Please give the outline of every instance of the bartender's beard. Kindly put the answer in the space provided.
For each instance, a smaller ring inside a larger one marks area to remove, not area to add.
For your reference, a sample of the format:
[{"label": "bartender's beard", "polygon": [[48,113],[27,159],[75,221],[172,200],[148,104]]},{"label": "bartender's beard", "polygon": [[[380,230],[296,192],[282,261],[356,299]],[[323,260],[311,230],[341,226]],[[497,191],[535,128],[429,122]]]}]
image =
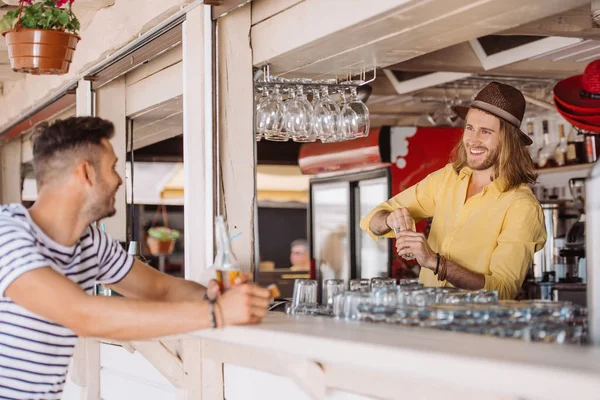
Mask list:
[{"label": "bartender's beard", "polygon": [[499,158],[499,148],[490,151],[486,148],[485,150],[489,152],[483,160],[477,160],[470,156],[468,147],[464,145],[463,150],[466,154],[467,165],[474,171],[484,171],[489,169],[497,165]]}]

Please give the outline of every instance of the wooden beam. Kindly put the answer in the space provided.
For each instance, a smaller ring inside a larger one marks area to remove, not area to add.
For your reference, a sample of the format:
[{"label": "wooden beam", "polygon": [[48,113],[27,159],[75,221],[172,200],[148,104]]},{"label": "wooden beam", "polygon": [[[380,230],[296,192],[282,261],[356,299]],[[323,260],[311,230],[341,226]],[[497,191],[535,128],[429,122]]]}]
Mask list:
[{"label": "wooden beam", "polygon": [[2,198],[2,204],[16,203],[20,203],[22,194],[21,169],[21,146],[22,144],[20,138],[16,138],[4,144],[0,148],[0,157],[1,175],[0,182],[2,186],[1,190]]},{"label": "wooden beam", "polygon": [[[126,172],[127,134],[126,117],[126,96],[125,77],[123,76],[114,80],[108,84],[97,90],[96,99],[97,108],[96,113],[97,116],[111,121],[115,127],[115,134],[111,142],[119,161],[118,162],[116,168],[117,173],[124,179]],[[125,185],[122,185],[117,191],[115,204],[116,212],[115,216],[104,220],[107,232],[115,239],[124,242],[127,240],[126,206]]]},{"label": "wooden beam", "polygon": [[82,400],[98,400],[100,396],[100,342],[92,338],[80,338],[75,348],[72,365],[71,372],[70,371],[72,381],[81,388],[79,398]]},{"label": "wooden beam", "polygon": [[545,18],[538,19],[534,21],[497,33],[500,35],[524,35],[547,36],[587,37],[588,34],[593,34],[600,35],[600,29],[595,28],[591,16],[591,12],[589,4],[583,7],[577,8]]},{"label": "wooden beam", "polygon": [[251,21],[251,7],[247,4],[218,20],[219,54],[218,84],[220,169],[222,180],[221,186],[223,197],[222,213],[226,216],[230,232],[244,234],[241,238],[232,242],[233,250],[243,268],[249,271],[254,268],[255,179],[255,140],[253,132],[253,110],[252,51],[248,38]]},{"label": "wooden beam", "polygon": [[252,3],[252,25],[257,24],[265,20],[291,8],[305,0],[254,0]]},{"label": "wooden beam", "polygon": [[182,95],[183,93],[183,85],[182,76],[183,64],[179,62],[131,85],[126,88],[126,116],[132,116],[142,111],[155,105]]},{"label": "wooden beam", "polygon": [[[203,376],[203,360],[202,345],[203,341],[198,339],[183,339],[181,342],[181,353],[185,375],[184,389],[179,391],[177,399],[180,400],[211,400],[213,399],[203,397],[203,389],[204,385]],[[220,399],[224,399],[222,395]]]},{"label": "wooden beam", "polygon": [[177,356],[177,355],[168,350],[158,339],[154,341],[139,341],[131,342],[132,347],[142,355],[174,386],[181,389],[185,387],[185,375],[183,363]]},{"label": "wooden beam", "polygon": [[214,60],[212,52],[213,36],[212,30],[211,11],[209,6],[200,6],[189,12],[183,25],[183,140],[184,164],[184,202],[186,211],[184,215],[185,237],[186,246],[185,253],[185,279],[206,283],[214,276],[209,276],[208,268],[213,262],[213,233],[215,182],[214,137],[213,102],[214,95],[213,84],[213,64]]},{"label": "wooden beam", "polygon": [[478,37],[498,32],[579,6],[589,4],[589,0],[537,0],[524,2],[520,0],[485,0],[474,2],[470,0],[433,0],[429,1],[411,0],[383,0],[366,4],[361,0],[332,0],[325,2],[306,0],[296,6],[254,26],[251,34],[255,66],[270,62],[273,73],[303,76],[330,76],[346,72],[349,66],[354,65],[357,71],[361,65],[383,67]]}]

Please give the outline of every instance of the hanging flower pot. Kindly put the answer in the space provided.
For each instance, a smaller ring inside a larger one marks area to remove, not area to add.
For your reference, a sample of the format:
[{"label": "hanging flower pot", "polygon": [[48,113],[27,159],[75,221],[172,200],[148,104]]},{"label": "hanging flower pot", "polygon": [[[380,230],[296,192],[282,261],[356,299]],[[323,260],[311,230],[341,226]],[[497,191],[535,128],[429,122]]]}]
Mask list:
[{"label": "hanging flower pot", "polygon": [[[174,250],[176,241],[180,236],[180,232],[176,230],[168,228],[168,224],[166,210],[166,206],[162,205],[158,207],[152,222],[153,227],[148,230],[147,244],[151,254],[154,255],[158,255],[171,254]],[[156,221],[159,211],[162,211],[163,222],[163,226],[155,226]]]},{"label": "hanging flower pot", "polygon": [[38,75],[46,74],[53,75],[64,74],[68,72],[77,44],[80,39],[77,33],[80,24],[70,8],[74,0],[47,0],[36,2],[29,0],[20,0],[19,9],[7,13],[0,22],[7,45],[11,66],[14,71]]}]

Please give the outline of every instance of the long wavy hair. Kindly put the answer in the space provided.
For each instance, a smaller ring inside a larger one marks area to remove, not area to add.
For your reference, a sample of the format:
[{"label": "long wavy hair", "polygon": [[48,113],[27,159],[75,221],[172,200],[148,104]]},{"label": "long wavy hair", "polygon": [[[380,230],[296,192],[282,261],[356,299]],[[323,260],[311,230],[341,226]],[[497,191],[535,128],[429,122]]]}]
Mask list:
[{"label": "long wavy hair", "polygon": [[[517,188],[522,184],[532,185],[536,183],[537,177],[534,164],[528,151],[521,141],[520,137],[522,133],[512,125],[500,119],[500,143],[498,159],[495,168],[495,179],[501,177],[504,182],[504,186],[501,190],[506,191]],[[452,152],[451,159],[454,169],[458,172],[467,165],[467,155],[462,136]]]}]

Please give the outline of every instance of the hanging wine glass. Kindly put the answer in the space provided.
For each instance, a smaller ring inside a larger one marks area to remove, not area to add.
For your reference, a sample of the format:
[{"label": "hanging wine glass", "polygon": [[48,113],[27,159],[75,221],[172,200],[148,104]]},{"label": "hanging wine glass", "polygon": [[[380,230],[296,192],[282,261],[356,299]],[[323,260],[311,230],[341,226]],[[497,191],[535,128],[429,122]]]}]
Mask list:
[{"label": "hanging wine glass", "polygon": [[267,140],[281,142],[289,140],[289,135],[283,131],[283,120],[285,109],[279,85],[275,85],[271,94],[267,96],[267,100],[261,100],[257,108],[256,115],[257,132],[262,132],[263,137]]},{"label": "hanging wine glass", "polygon": [[355,128],[353,127],[355,133],[354,137],[359,138],[363,137],[367,137],[369,133],[370,123],[370,118],[369,111],[365,104],[358,98],[356,86],[351,86],[350,89],[351,97],[350,95],[350,100],[346,106],[348,108],[352,109],[356,114]]},{"label": "hanging wine glass", "polygon": [[313,95],[314,114],[313,115],[313,131],[322,142],[326,143],[336,139],[336,135],[339,133],[340,110],[336,103],[331,98],[329,95],[328,87],[324,84],[319,91],[319,89],[315,89]]},{"label": "hanging wine glass", "polygon": [[345,87],[340,92],[340,97],[341,103],[340,110],[341,127],[340,138],[342,140],[351,140],[356,138],[358,133],[359,118],[356,112],[349,106],[350,102],[345,92]]},{"label": "hanging wine glass", "polygon": [[290,98],[285,102],[284,123],[285,129],[294,142],[298,142],[302,143],[309,142],[314,142],[316,138],[312,131],[313,108],[304,93],[304,89],[302,84],[298,84],[295,91],[290,88]]},{"label": "hanging wine glass", "polygon": [[[262,103],[266,102],[268,99],[268,92],[266,87],[257,87],[256,90],[258,92],[262,95],[256,99],[255,104],[256,104],[255,109],[255,137],[257,142],[262,140],[264,136],[265,132],[265,123],[264,118],[262,115],[259,115],[259,110],[263,107]],[[262,117],[261,119],[259,121],[259,117]]]}]

